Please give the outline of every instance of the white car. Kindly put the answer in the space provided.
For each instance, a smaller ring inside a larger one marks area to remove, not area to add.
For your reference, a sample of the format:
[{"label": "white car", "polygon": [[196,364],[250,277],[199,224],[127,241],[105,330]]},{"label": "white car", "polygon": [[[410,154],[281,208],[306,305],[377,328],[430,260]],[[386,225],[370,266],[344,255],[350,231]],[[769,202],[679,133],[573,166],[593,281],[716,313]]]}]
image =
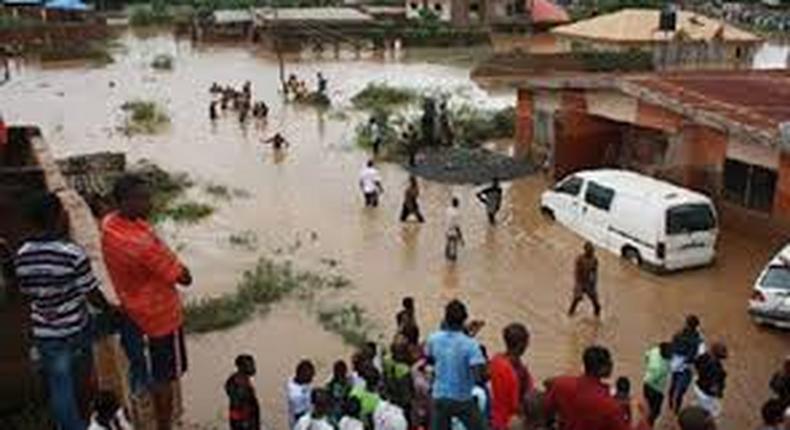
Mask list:
[{"label": "white car", "polygon": [[749,301],[749,313],[758,324],[768,324],[783,328],[790,329],[790,244],[788,244],[771,260],[761,273],[754,285],[752,295]]}]

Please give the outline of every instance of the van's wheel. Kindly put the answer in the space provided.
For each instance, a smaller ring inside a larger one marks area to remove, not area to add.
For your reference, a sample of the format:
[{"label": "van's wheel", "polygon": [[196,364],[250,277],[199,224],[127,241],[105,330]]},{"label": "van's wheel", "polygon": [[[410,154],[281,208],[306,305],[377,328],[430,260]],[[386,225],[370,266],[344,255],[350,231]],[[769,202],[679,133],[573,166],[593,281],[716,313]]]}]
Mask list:
[{"label": "van's wheel", "polygon": [[640,252],[633,247],[627,246],[622,249],[621,254],[622,258],[631,263],[637,266],[640,266],[642,262]]},{"label": "van's wheel", "polygon": [[548,219],[548,220],[552,221],[556,220],[553,211],[549,208],[544,206],[542,207],[541,207],[540,211],[544,218]]}]

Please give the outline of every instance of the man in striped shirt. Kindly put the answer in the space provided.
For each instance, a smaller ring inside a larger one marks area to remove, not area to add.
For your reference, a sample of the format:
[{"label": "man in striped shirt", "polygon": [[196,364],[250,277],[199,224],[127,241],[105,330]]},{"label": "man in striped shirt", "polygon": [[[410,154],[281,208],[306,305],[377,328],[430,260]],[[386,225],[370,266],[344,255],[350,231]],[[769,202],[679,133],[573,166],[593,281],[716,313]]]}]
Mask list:
[{"label": "man in striped shirt", "polygon": [[33,342],[39,352],[49,391],[50,406],[53,418],[61,430],[85,430],[86,423],[78,408],[77,392],[82,392],[90,374],[92,361],[91,348],[89,303],[114,316],[116,311],[107,301],[99,289],[99,282],[93,274],[88,256],[80,246],[70,241],[67,236],[68,228],[64,210],[56,194],[48,193],[33,197],[28,213],[29,222],[35,233],[20,246],[15,259],[15,274],[19,290],[30,298]]},{"label": "man in striped shirt", "polygon": [[131,388],[138,393],[141,389],[150,390],[153,398],[159,430],[169,430],[172,426],[174,399],[173,383],[187,370],[187,359],[182,327],[183,321],[183,311],[177,285],[190,285],[192,280],[188,270],[162,240],[158,238],[153,228],[146,220],[151,208],[150,193],[146,183],[140,176],[126,175],[116,181],[113,192],[119,210],[109,213],[102,221],[102,247],[106,266],[125,315],[122,341],[130,363]]}]

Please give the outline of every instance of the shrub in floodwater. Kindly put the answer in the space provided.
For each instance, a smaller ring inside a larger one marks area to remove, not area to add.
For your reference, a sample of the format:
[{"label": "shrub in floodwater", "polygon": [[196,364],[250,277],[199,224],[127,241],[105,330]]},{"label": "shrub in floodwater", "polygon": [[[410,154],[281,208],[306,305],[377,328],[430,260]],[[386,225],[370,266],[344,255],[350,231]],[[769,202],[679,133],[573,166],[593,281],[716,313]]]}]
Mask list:
[{"label": "shrub in floodwater", "polygon": [[154,133],[160,130],[162,126],[169,123],[169,117],[157,103],[152,101],[135,100],[126,102],[120,108],[127,113],[126,125],[124,129],[126,133],[131,134],[141,133],[150,134]]},{"label": "shrub in floodwater", "polygon": [[361,347],[371,340],[373,328],[373,325],[366,316],[365,310],[356,304],[346,304],[346,305],[324,308],[318,310],[318,321],[325,330],[338,334],[347,344],[357,347]]},{"label": "shrub in floodwater", "polygon": [[162,218],[167,218],[179,223],[193,224],[209,216],[214,212],[215,208],[207,204],[193,201],[185,201],[170,205],[161,212]]},{"label": "shrub in floodwater", "polygon": [[227,186],[213,183],[210,183],[205,186],[204,191],[208,194],[214,197],[227,200],[231,199],[231,190]]},{"label": "shrub in floodwater", "polygon": [[258,248],[258,238],[255,232],[250,230],[245,230],[240,232],[236,233],[230,235],[228,240],[232,246],[241,248],[252,251]]},{"label": "shrub in floodwater", "polygon": [[225,294],[218,297],[202,299],[187,304],[184,309],[185,329],[187,333],[203,333],[218,330],[226,329],[237,325],[251,317],[255,310],[255,304],[251,302],[244,300],[237,294]]},{"label": "shrub in floodwater", "polygon": [[195,223],[209,216],[214,212],[215,208],[207,204],[183,199],[186,190],[194,186],[193,182],[186,173],[170,173],[147,160],[143,160],[129,170],[143,177],[149,185],[151,192],[152,208],[150,218],[152,222],[158,223],[168,219],[178,223]]},{"label": "shrub in floodwater", "polygon": [[495,110],[481,110],[468,105],[464,105],[451,111],[451,122],[456,145],[473,146],[478,146],[487,140],[512,137],[515,131],[515,109],[511,107]]},{"label": "shrub in floodwater", "polygon": [[158,70],[173,70],[174,57],[168,54],[159,54],[154,57],[151,63],[151,67]]},{"label": "shrub in floodwater", "polygon": [[129,25],[141,27],[146,26],[165,25],[173,23],[174,15],[164,0],[155,0],[147,5],[142,4],[131,6],[129,12]]},{"label": "shrub in floodwater", "polygon": [[346,288],[351,283],[340,276],[327,277],[310,272],[295,270],[290,262],[276,262],[262,257],[253,269],[244,272],[235,292],[212,298],[187,303],[185,310],[185,327],[188,332],[204,332],[225,329],[239,324],[252,316],[255,310],[266,311],[271,304],[292,296],[304,300],[312,299],[317,291],[324,289]]},{"label": "shrub in floodwater", "polygon": [[395,87],[385,84],[369,83],[365,88],[352,97],[351,101],[354,107],[358,109],[369,110],[389,110],[413,103],[419,100],[419,94],[414,90],[406,88]]}]

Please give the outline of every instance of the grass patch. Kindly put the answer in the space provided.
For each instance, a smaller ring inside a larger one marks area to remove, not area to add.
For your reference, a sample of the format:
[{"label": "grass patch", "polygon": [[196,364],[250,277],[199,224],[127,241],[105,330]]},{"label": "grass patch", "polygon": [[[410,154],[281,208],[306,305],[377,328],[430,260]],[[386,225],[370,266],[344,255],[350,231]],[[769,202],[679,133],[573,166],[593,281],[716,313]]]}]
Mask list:
[{"label": "grass patch", "polygon": [[186,201],[166,206],[160,213],[160,217],[170,219],[178,223],[194,224],[213,214],[215,208],[207,204],[193,201]]},{"label": "grass patch", "polygon": [[135,100],[126,102],[120,108],[127,113],[126,123],[123,129],[126,134],[152,134],[161,130],[170,120],[168,115],[157,103],[152,101]]},{"label": "grass patch", "polygon": [[147,160],[143,160],[130,170],[144,178],[149,185],[151,191],[152,209],[150,219],[153,223],[158,223],[168,219],[178,223],[192,224],[200,221],[214,213],[215,208],[207,204],[184,199],[184,195],[189,188],[193,187],[194,183],[186,173],[170,173]]},{"label": "grass patch", "polygon": [[256,305],[252,302],[246,300],[238,294],[230,293],[218,297],[203,299],[187,304],[184,310],[185,326],[187,333],[203,333],[213,331],[226,329],[237,325],[250,318],[254,313]]},{"label": "grass patch", "polygon": [[216,198],[228,200],[232,198],[231,190],[227,186],[213,183],[209,183],[204,187],[204,191],[211,196]]},{"label": "grass patch", "polygon": [[80,60],[89,61],[97,65],[105,65],[114,62],[113,58],[109,51],[110,48],[108,44],[100,42],[88,42],[84,43],[60,43],[50,46],[43,46],[35,48],[34,51],[42,62],[51,62]]},{"label": "grass patch", "polygon": [[148,4],[140,4],[129,7],[129,23],[131,26],[140,27],[164,25],[168,25],[174,22],[175,17],[170,8],[164,0],[158,0]]},{"label": "grass patch", "polygon": [[326,109],[331,106],[331,101],[329,97],[324,94],[316,92],[309,92],[306,96],[302,97],[294,98],[293,101],[300,104],[309,105],[317,108]]},{"label": "grass patch", "polygon": [[319,324],[326,330],[340,336],[344,342],[355,347],[361,347],[374,338],[372,334],[374,327],[371,321],[367,318],[365,310],[356,304],[344,304],[346,305],[330,307],[319,309],[317,316]]},{"label": "grass patch", "polygon": [[415,90],[404,88],[395,87],[385,84],[369,83],[364,89],[352,97],[351,102],[356,109],[378,111],[382,110],[387,111],[410,104],[419,100],[419,95]]},{"label": "grass patch", "polygon": [[481,110],[469,105],[464,105],[452,111],[450,117],[456,145],[460,145],[473,147],[478,146],[487,140],[512,137],[515,132],[515,108],[511,107],[497,110]]},{"label": "grass patch", "polygon": [[154,57],[151,63],[151,67],[157,70],[164,70],[168,71],[173,69],[174,59],[172,55],[166,54],[159,54]]},{"label": "grass patch", "polygon": [[276,262],[262,257],[253,269],[244,272],[235,292],[212,298],[195,301],[187,304],[185,308],[185,328],[188,333],[202,333],[230,328],[245,321],[257,311],[266,312],[272,304],[289,297],[295,297],[301,300],[311,300],[316,292],[321,290],[347,288],[351,282],[340,276],[325,276],[306,271],[295,270],[290,262]]},{"label": "grass patch", "polygon": [[231,234],[228,239],[230,244],[235,247],[242,248],[251,251],[258,249],[258,237],[256,233],[250,230],[245,230],[240,232]]}]

